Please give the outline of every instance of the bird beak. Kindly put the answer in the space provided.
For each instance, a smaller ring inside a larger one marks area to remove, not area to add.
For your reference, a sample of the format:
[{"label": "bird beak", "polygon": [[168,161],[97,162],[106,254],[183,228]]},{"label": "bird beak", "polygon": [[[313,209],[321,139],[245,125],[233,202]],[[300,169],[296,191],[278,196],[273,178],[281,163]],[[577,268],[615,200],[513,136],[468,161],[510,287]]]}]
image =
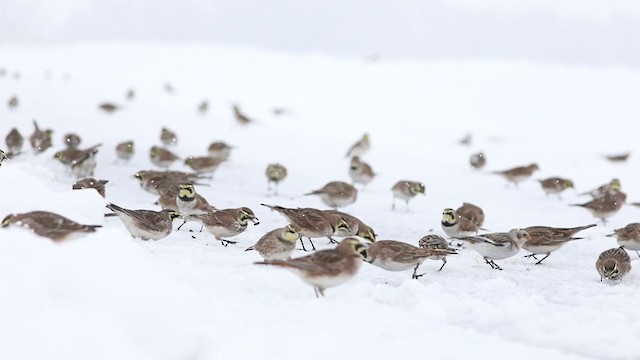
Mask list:
[{"label": "bird beak", "polygon": [[259,220],[258,218],[254,218],[250,220],[253,222],[254,226],[259,224]]}]

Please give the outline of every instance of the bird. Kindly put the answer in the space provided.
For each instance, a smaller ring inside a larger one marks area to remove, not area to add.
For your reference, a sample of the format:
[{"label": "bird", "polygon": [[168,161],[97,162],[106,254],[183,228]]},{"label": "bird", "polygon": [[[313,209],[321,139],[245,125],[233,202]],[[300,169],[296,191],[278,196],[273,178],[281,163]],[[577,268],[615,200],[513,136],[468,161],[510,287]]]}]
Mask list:
[{"label": "bird", "polygon": [[126,98],[128,101],[132,101],[135,97],[136,96],[135,91],[133,88],[131,88],[127,91],[126,96]]},{"label": "bird", "polygon": [[426,260],[434,256],[444,256],[457,253],[454,249],[427,249],[415,246],[404,242],[392,240],[379,240],[369,245],[363,254],[363,260],[388,271],[404,271],[413,269],[412,279],[418,279],[425,274],[417,274],[418,267]]},{"label": "bird", "polygon": [[617,194],[603,196],[582,204],[571,204],[571,206],[576,206],[584,208],[590,212],[595,217],[600,219],[605,225],[608,218],[614,215],[619,211],[626,200],[626,194],[621,192],[615,193]]},{"label": "bird", "polygon": [[356,156],[361,156],[370,150],[370,142],[369,135],[365,133],[362,137],[349,148],[346,154],[346,157],[349,158]]},{"label": "bird", "polygon": [[52,146],[52,141],[51,136],[52,138],[53,131],[49,129],[43,130],[40,129],[36,121],[37,120],[33,120],[34,128],[35,126],[34,132],[30,137],[30,143],[34,153],[38,154],[43,152],[47,150],[48,148]]},{"label": "bird", "polygon": [[609,155],[605,155],[604,158],[611,162],[626,162],[630,155],[629,151],[625,153]]},{"label": "bird", "polygon": [[198,111],[203,115],[207,113],[209,109],[209,105],[207,100],[203,100],[198,106]]},{"label": "bird", "polygon": [[610,237],[615,236],[619,245],[625,249],[635,251],[640,258],[640,223],[628,223],[625,227],[614,230],[614,233],[605,236]]},{"label": "bird", "polygon": [[304,250],[307,251],[301,237],[308,237],[314,251],[315,247],[311,239],[324,237],[328,238],[331,243],[337,243],[331,236],[338,231],[350,232],[348,225],[344,220],[338,217],[329,217],[321,210],[310,208],[287,208],[275,205],[260,204],[277,212],[288,220],[290,224],[294,225],[300,234],[300,240]]},{"label": "bird", "polygon": [[175,88],[174,87],[170,82],[166,82],[164,85],[164,88],[167,93],[172,94],[175,92]]},{"label": "bird", "polygon": [[[430,234],[425,236],[420,239],[418,243],[420,248],[432,250],[434,249],[438,249],[442,250],[446,249],[451,250],[455,250],[454,248],[450,247],[448,242],[442,237],[438,235],[434,234]],[[434,255],[427,258],[429,259],[438,261],[438,260],[442,261],[442,264],[438,271],[441,271],[447,263],[446,255]]]},{"label": "bird", "polygon": [[473,137],[472,138],[472,134],[468,133],[460,139],[458,141],[459,144],[462,145],[471,145]]},{"label": "bird", "polygon": [[536,170],[539,170],[539,166],[535,162],[525,166],[520,166],[512,168],[507,170],[499,171],[495,171],[492,173],[501,175],[507,179],[511,183],[517,186],[521,182],[531,177]]},{"label": "bird", "polygon": [[15,155],[21,153],[24,142],[24,138],[15,126],[7,135],[5,139],[8,151],[10,156]]},{"label": "bird", "polygon": [[[139,182],[141,187],[148,192],[155,195],[160,195],[159,188],[170,187],[174,187],[178,188],[180,183],[190,183],[194,185],[205,185],[197,183],[197,180],[204,179],[203,175],[196,173],[188,173],[177,171],[168,171],[142,170],[133,175]],[[177,190],[175,196],[177,196]]]},{"label": "bird", "polygon": [[[373,229],[355,216],[335,210],[323,210],[324,213],[330,216],[336,216],[344,221],[348,225],[345,227],[339,227],[335,229],[334,234],[336,236],[344,237],[349,236],[358,236],[371,242],[375,242],[377,235]],[[334,223],[339,223],[334,220]]]},{"label": "bird", "polygon": [[168,150],[157,146],[152,146],[149,153],[151,162],[155,165],[159,167],[165,168],[169,168],[176,160],[180,159],[178,156]]},{"label": "bird", "polygon": [[64,136],[64,142],[68,149],[69,148],[75,149],[81,142],[81,137],[78,135],[74,133],[69,133]]},{"label": "bird", "polygon": [[234,116],[237,122],[242,125],[247,125],[253,122],[253,120],[251,119],[241,111],[238,105],[233,105],[233,108]]},{"label": "bird", "polygon": [[99,180],[92,178],[85,178],[75,182],[72,186],[72,190],[85,189],[95,189],[103,198],[106,197],[105,186],[108,182],[108,180]]},{"label": "bird", "polygon": [[328,206],[334,208],[343,207],[351,204],[356,201],[358,192],[356,188],[350,184],[339,181],[333,181],[328,183],[321,188],[305,194],[303,195],[318,195],[322,201],[324,203]]},{"label": "bird", "polygon": [[222,141],[217,141],[210,144],[208,148],[208,153],[210,157],[215,158],[221,160],[226,160],[229,158],[231,151],[233,147]]},{"label": "bird", "polygon": [[[574,237],[575,234],[586,229],[596,226],[596,224],[590,224],[588,225],[570,228],[557,228],[545,226],[532,226],[523,228],[531,237],[521,247],[531,253],[524,258],[531,257],[538,260],[534,265],[539,265],[553,252],[559,249],[569,241],[584,239],[580,237]],[[546,254],[543,258],[539,260],[535,257],[539,254]]]},{"label": "bird", "polygon": [[0,148],[0,167],[4,161],[9,159],[9,158],[6,153],[2,150]]},{"label": "bird", "polygon": [[13,95],[8,101],[7,104],[9,109],[13,110],[14,109],[19,105],[19,101],[17,96]]},{"label": "bird", "polygon": [[369,164],[361,160],[358,156],[351,157],[351,162],[349,168],[349,175],[351,179],[353,184],[361,184],[365,186],[371,182],[376,175]]},{"label": "bird", "polygon": [[271,183],[275,183],[275,190],[274,194],[277,195],[278,193],[278,187],[279,183],[283,181],[287,176],[288,172],[286,167],[278,163],[273,163],[268,165],[265,172],[268,182],[269,190],[271,189]]},{"label": "bird", "polygon": [[538,181],[540,184],[546,195],[555,194],[559,196],[561,192],[567,189],[574,188],[574,184],[572,180],[567,179],[558,177],[552,177]]},{"label": "bird", "polygon": [[346,238],[340,242],[338,246],[334,249],[322,250],[307,256],[286,260],[272,260],[257,262],[253,264],[264,265],[271,265],[284,268],[293,272],[303,280],[307,284],[313,287],[316,297],[324,296],[324,293],[327,288],[339,286],[354,278],[358,272],[362,264],[361,255],[362,249],[367,246],[355,238]]},{"label": "bird", "polygon": [[496,264],[494,260],[500,260],[508,258],[517,254],[524,243],[530,239],[530,235],[524,230],[518,229],[513,229],[505,233],[492,233],[475,236],[456,237],[456,239],[464,242],[472,249],[482,255],[486,263],[494,269],[503,270],[500,266]]},{"label": "bird", "polygon": [[469,161],[471,166],[476,169],[482,169],[486,164],[486,158],[483,152],[479,152],[471,155]]},{"label": "bird", "polygon": [[596,188],[586,192],[581,193],[578,195],[588,195],[595,199],[603,197],[606,195],[612,195],[621,191],[621,184],[619,179],[613,178],[609,183],[601,185]]},{"label": "bird", "polygon": [[75,148],[68,148],[64,150],[56,152],[53,157],[58,160],[65,165],[72,165],[79,162],[83,160],[90,155],[94,155],[98,152],[98,148],[103,145],[100,143],[89,148],[82,150]]},{"label": "bird", "polygon": [[31,229],[37,235],[48,238],[56,242],[77,238],[96,231],[102,225],[83,225],[58,214],[46,211],[32,211],[30,212],[7,215],[2,221],[1,226],[5,228],[13,224]]},{"label": "bird", "polygon": [[199,194],[196,193],[194,185],[189,183],[179,184],[179,191],[175,201],[179,212],[181,213],[184,218],[183,223],[178,227],[178,231],[189,220],[194,220],[190,215],[201,214],[205,214],[217,211],[217,209],[211,205],[209,203],[206,199]]},{"label": "bird", "polygon": [[134,141],[130,140],[117,144],[115,149],[117,157],[122,160],[128,161],[133,157],[135,150],[134,145]]},{"label": "bird", "polygon": [[190,156],[185,159],[184,163],[193,170],[199,173],[215,172],[219,166],[223,161],[223,160],[217,158],[209,157],[210,156],[196,157]]},{"label": "bird", "polygon": [[409,199],[410,200],[418,194],[425,194],[425,185],[421,182],[406,180],[402,180],[395,183],[391,189],[393,194],[393,198],[392,209],[395,210],[395,199],[399,198],[405,201],[408,210]]},{"label": "bird", "polygon": [[441,226],[443,230],[450,238],[454,238],[462,236],[471,236],[476,234],[481,228],[470,220],[457,214],[456,211],[450,208],[443,209],[442,215]]},{"label": "bird", "polygon": [[600,276],[600,280],[606,279],[610,281],[621,281],[624,276],[631,270],[631,261],[629,256],[623,247],[619,247],[606,250],[600,254],[595,264],[597,270]]},{"label": "bird", "polygon": [[168,209],[164,209],[160,211],[146,210],[132,210],[123,208],[111,203],[106,206],[117,215],[133,238],[140,238],[143,240],[159,240],[168,236],[173,231],[173,220],[181,216],[179,213],[173,210]]},{"label": "bird", "polygon": [[482,209],[478,206],[467,202],[463,202],[462,206],[456,209],[456,213],[460,216],[466,218],[478,226],[482,226],[485,219],[485,215]]},{"label": "bird", "polygon": [[120,106],[110,102],[103,102],[98,105],[98,108],[103,111],[107,113],[112,113],[120,109]]},{"label": "bird", "polygon": [[256,250],[264,260],[285,260],[290,259],[292,254],[295,249],[295,245],[300,235],[293,225],[290,224],[282,228],[278,228],[268,232],[259,239],[257,243],[245,250],[246,251]]},{"label": "bird", "polygon": [[160,141],[166,146],[173,146],[177,144],[177,135],[172,131],[165,127],[164,126],[161,130]]},{"label": "bird", "polygon": [[258,225],[259,221],[256,217],[252,210],[246,207],[240,207],[242,208],[237,208],[218,210],[214,212],[203,214],[197,214],[193,215],[193,218],[201,222],[208,231],[224,246],[237,243],[236,241],[232,241],[224,238],[236,236],[245,231],[248,225],[248,221],[251,221],[254,225]]}]

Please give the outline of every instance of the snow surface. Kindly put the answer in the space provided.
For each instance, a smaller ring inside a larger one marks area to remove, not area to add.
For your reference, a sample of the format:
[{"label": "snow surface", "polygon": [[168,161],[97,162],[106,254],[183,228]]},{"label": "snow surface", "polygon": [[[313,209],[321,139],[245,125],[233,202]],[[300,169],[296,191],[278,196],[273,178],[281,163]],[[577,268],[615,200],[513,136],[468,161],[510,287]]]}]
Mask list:
[{"label": "snow surface", "polygon": [[[588,200],[576,194],[618,177],[631,201],[639,201],[637,130],[639,70],[627,68],[564,67],[518,62],[472,62],[368,61],[311,54],[291,55],[240,48],[199,46],[87,44],[70,46],[0,47],[1,67],[22,73],[21,79],[0,78],[0,100],[16,94],[21,102],[17,110],[0,109],[0,135],[16,125],[25,136],[32,134],[32,119],[54,130],[54,148],[38,156],[26,154],[0,167],[0,215],[38,209],[53,210],[81,222],[105,225],[97,233],[58,245],[18,227],[0,230],[0,359],[168,359],[337,358],[524,359],[638,359],[640,316],[630,305],[638,302],[640,277],[635,269],[617,286],[601,283],[593,264],[600,252],[617,244],[603,235],[638,219],[640,209],[626,206],[606,224],[583,232],[587,239],[566,245],[537,267],[520,255],[499,262],[505,271],[494,271],[470,250],[451,257],[443,272],[437,272],[440,262],[425,262],[426,276],[412,281],[410,271],[393,273],[365,264],[357,278],[317,299],[310,287],[284,270],[254,266],[258,253],[243,251],[269,230],[285,225],[285,220],[259,203],[325,208],[319,198],[301,195],[332,180],[348,180],[346,149],[366,131],[371,135],[372,149],[364,157],[379,175],[346,210],[374,227],[380,238],[413,242],[432,231],[442,234],[439,225],[441,210],[468,201],[482,206],[487,216],[485,227],[495,232],[531,225],[574,226],[597,222],[587,211],[567,205]],[[240,243],[224,248],[207,233],[175,232],[160,242],[132,240],[118,218],[103,218],[105,200],[92,191],[70,191],[74,179],[52,158],[67,131],[80,133],[85,147],[102,142],[95,178],[108,179],[107,200],[128,208],[154,208],[155,197],[141,190],[132,173],[153,167],[147,156],[149,147],[158,143],[162,125],[177,131],[179,155],[204,155],[210,142],[221,139],[235,146],[230,161],[221,166],[209,184],[196,189],[218,208],[250,206],[262,222],[234,239]],[[485,151],[491,171],[537,161],[541,168],[534,178],[560,175],[573,179],[579,191],[548,198],[533,179],[513,188],[498,176],[470,169],[468,156],[479,149]],[[391,185],[402,178],[424,181],[428,192],[410,202],[410,210],[391,211]],[[289,177],[281,184],[279,196],[268,196],[264,170],[269,162],[280,162],[289,168]],[[115,163],[115,143],[134,138],[138,152],[129,164]],[[257,121],[246,128],[236,124],[230,110],[234,102]],[[608,164],[601,155],[632,150],[628,164]],[[103,100],[126,106],[111,116],[96,109]],[[209,98],[211,111],[203,117],[195,110],[201,100]],[[468,131],[474,135],[471,147],[456,144]],[[128,87],[136,88],[137,98],[129,103],[124,98]],[[288,115],[273,116],[272,107],[289,108]],[[171,96],[162,89],[166,81],[177,89]],[[315,241],[321,247],[329,247],[325,240]]]}]

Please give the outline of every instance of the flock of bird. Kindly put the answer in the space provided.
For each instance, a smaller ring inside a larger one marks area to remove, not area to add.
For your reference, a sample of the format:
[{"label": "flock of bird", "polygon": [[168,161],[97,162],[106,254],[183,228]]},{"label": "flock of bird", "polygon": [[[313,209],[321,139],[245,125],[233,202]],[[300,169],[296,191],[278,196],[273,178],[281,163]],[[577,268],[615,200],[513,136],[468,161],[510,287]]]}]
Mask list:
[{"label": "flock of bird", "polygon": [[[353,183],[334,181],[306,194],[318,196],[331,210],[311,208],[290,208],[269,204],[259,204],[283,216],[289,224],[266,232],[248,251],[256,251],[264,260],[254,264],[282,267],[292,271],[313,288],[317,296],[324,296],[325,289],[345,283],[356,275],[363,261],[389,271],[412,271],[412,278],[419,279],[418,269],[425,260],[443,261],[439,271],[443,270],[448,257],[468,248],[477,252],[492,269],[503,270],[495,261],[513,257],[523,248],[539,264],[568,242],[580,239],[576,234],[597,225],[591,224],[567,228],[532,226],[508,231],[482,234],[485,214],[479,206],[465,202],[458,209],[448,208],[442,211],[441,227],[447,238],[434,234],[423,236],[415,246],[402,241],[378,240],[373,228],[353,215],[337,210],[355,202],[358,194],[357,184],[365,188],[377,175],[363,157],[371,147],[369,135],[365,134],[345,153],[350,162],[348,173]],[[196,191],[196,187],[204,184],[222,163],[229,160],[233,147],[221,141],[211,143],[206,156],[190,156],[183,161],[193,172],[168,170],[181,158],[170,149],[178,143],[177,133],[162,127],[159,139],[162,145],[149,148],[149,160],[158,169],[137,171],[134,176],[143,190],[158,196],[157,204],[163,210],[129,209],[110,203],[106,207],[113,212],[104,216],[117,216],[132,237],[144,240],[160,240],[174,232],[174,219],[184,220],[177,230],[189,221],[196,222],[224,246],[237,243],[232,238],[244,232],[250,223],[256,225],[260,222],[250,207],[218,209]],[[93,178],[97,154],[103,144],[80,149],[81,136],[71,133],[63,136],[64,147],[55,153],[53,158],[66,166],[77,181],[71,185],[73,189],[94,189],[106,198],[105,185],[108,181]],[[28,228],[36,234],[58,242],[96,231],[101,225],[84,225],[52,212],[32,211],[27,213],[9,214],[2,221],[2,228],[14,225]],[[596,260],[595,266],[602,280],[619,281],[631,270],[631,260],[626,250],[636,251],[640,257],[640,223],[632,223],[608,235],[616,237],[620,247],[603,251]],[[627,201],[618,178],[584,194],[592,197],[591,201],[575,205],[587,210],[604,223]],[[407,207],[411,199],[425,192],[425,185],[420,181],[400,180],[391,187],[392,209],[396,208],[396,199],[404,201]],[[0,165],[7,159],[19,159],[24,152],[24,137],[16,127],[5,136],[6,151],[0,150]],[[43,129],[33,120],[34,130],[28,138],[33,154],[41,154],[53,146],[53,129]],[[539,167],[536,163],[494,172],[515,185],[530,178]],[[277,194],[279,184],[287,178],[287,167],[274,163],[266,166],[265,175],[271,191]],[[539,181],[543,192],[557,195],[574,186],[572,180],[555,177]],[[115,153],[120,161],[129,162],[136,150],[134,140],[127,140],[115,145]],[[470,156],[470,167],[480,170],[486,165],[486,157],[482,152]],[[252,123],[252,119],[234,105],[233,113],[238,123],[245,126]],[[337,247],[317,251],[312,239],[326,238]],[[306,252],[305,238],[313,253],[292,259],[298,240]],[[112,103],[101,103],[97,108],[108,113],[118,111],[119,107]],[[610,156],[609,161],[626,161],[629,154]],[[19,105],[18,97],[8,99],[8,106],[11,110]],[[198,111],[206,112],[209,105],[205,102],[198,106]],[[129,100],[135,98],[135,91],[129,90],[126,95]],[[464,144],[471,142],[468,136],[459,141]],[[338,242],[334,237],[345,238]]]}]

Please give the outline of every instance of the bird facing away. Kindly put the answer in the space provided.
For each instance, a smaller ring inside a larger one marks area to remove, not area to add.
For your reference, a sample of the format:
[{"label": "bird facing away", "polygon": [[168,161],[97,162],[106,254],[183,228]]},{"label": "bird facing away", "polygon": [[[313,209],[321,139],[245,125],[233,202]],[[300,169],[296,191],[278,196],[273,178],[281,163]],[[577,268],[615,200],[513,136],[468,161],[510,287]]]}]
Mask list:
[{"label": "bird facing away", "polygon": [[628,250],[636,251],[636,252],[640,258],[640,223],[631,223],[622,228],[616,229],[615,228],[614,233],[607,235],[609,237],[616,236],[618,244]]},{"label": "bird facing away", "polygon": [[208,231],[224,246],[237,243],[224,238],[226,237],[231,237],[239,235],[246,230],[249,221],[253,222],[254,225],[258,225],[259,221],[256,217],[252,210],[246,207],[239,208],[226,209],[204,214],[199,214],[193,215],[193,218],[201,222]]},{"label": "bird facing away", "polygon": [[7,147],[7,149],[11,155],[16,155],[20,153],[22,149],[24,143],[24,139],[20,132],[14,127],[7,135],[5,139]]},{"label": "bird facing away", "polygon": [[553,177],[542,180],[538,180],[542,188],[546,195],[557,194],[559,198],[561,192],[567,189],[575,189],[574,184],[571,180],[558,177]]},{"label": "bird facing away", "polygon": [[[588,225],[570,228],[559,228],[544,226],[532,226],[522,229],[529,233],[530,237],[522,246],[522,248],[532,253],[524,257],[531,257],[539,261],[534,264],[538,265],[542,263],[551,253],[559,249],[570,241],[584,239],[580,237],[574,237],[575,234],[586,229],[596,226],[595,224]],[[535,257],[539,254],[546,254],[543,258],[539,260]]]},{"label": "bird facing away", "polygon": [[269,190],[271,190],[271,183],[275,183],[275,190],[274,194],[277,195],[278,193],[278,184],[282,181],[287,177],[288,173],[287,169],[282,165],[278,163],[273,163],[268,165],[265,172],[268,182]]},{"label": "bird facing away", "polygon": [[571,204],[571,206],[577,206],[582,207],[589,211],[593,216],[600,219],[605,225],[608,218],[614,215],[619,211],[626,200],[626,193],[619,192],[612,195],[607,195],[582,204]]},{"label": "bird facing away", "polygon": [[247,125],[253,122],[253,120],[251,119],[245,114],[240,110],[239,106],[235,105],[233,105],[234,119],[241,125]]},{"label": "bird facing away", "polygon": [[45,211],[32,211],[25,213],[7,215],[2,221],[1,226],[5,228],[13,224],[31,229],[37,235],[48,238],[56,242],[67,240],[79,237],[96,231],[102,225],[84,225],[57,214]]},{"label": "bird facing away", "polygon": [[166,146],[173,146],[177,144],[177,135],[172,131],[165,127],[164,126],[161,130],[160,141]]},{"label": "bird facing away", "polygon": [[360,157],[364,154],[369,151],[370,147],[370,142],[369,135],[365,133],[362,137],[349,148],[346,154],[347,159],[348,158],[356,156]]},{"label": "bird facing away", "polygon": [[502,270],[502,268],[495,263],[494,260],[502,260],[513,256],[517,254],[524,243],[530,239],[530,235],[524,230],[518,229],[513,229],[506,233],[493,233],[476,236],[458,237],[456,239],[463,241],[472,249],[482,255],[486,263],[490,265],[493,269]]},{"label": "bird facing away", "polygon": [[155,165],[162,168],[169,168],[176,160],[180,159],[178,156],[166,149],[156,146],[152,146],[149,153],[151,162]]},{"label": "bird facing away", "polygon": [[631,270],[631,262],[629,254],[621,247],[606,250],[600,254],[595,264],[597,270],[600,276],[601,281],[605,279],[612,281],[621,281],[624,276]]},{"label": "bird facing away", "polygon": [[72,190],[87,189],[95,189],[102,197],[106,197],[105,186],[108,182],[108,180],[99,180],[92,178],[85,178],[80,180],[79,180],[72,185]]},{"label": "bird facing away", "polygon": [[421,182],[406,180],[399,181],[391,188],[393,195],[392,209],[395,210],[395,199],[399,198],[405,201],[407,210],[408,210],[408,205],[410,200],[418,194],[425,194],[425,185]]},{"label": "bird facing away", "polygon": [[328,183],[321,188],[305,194],[306,195],[318,195],[324,204],[334,209],[352,204],[356,201],[358,192],[356,188],[350,184],[339,181],[333,181]]},{"label": "bird facing away", "polygon": [[107,207],[115,213],[120,219],[133,238],[139,238],[143,240],[158,240],[166,237],[173,231],[173,220],[181,216],[176,211],[168,209],[163,209],[162,211],[142,210],[131,210],[120,207],[114,204],[108,204]]},{"label": "bird facing away", "polygon": [[35,154],[39,154],[45,151],[52,146],[52,138],[53,131],[49,129],[45,130],[41,130],[38,125],[36,121],[37,120],[33,120],[34,128],[34,133],[30,137],[30,143],[33,150]]},{"label": "bird facing away", "polygon": [[531,177],[536,170],[540,170],[538,164],[533,163],[526,166],[522,166],[516,167],[506,170],[492,172],[495,174],[501,175],[507,179],[510,183],[512,183],[517,186],[521,182]]},{"label": "bird facing away", "polygon": [[179,191],[176,200],[176,205],[178,210],[184,218],[183,223],[178,227],[178,231],[188,220],[194,220],[193,215],[210,213],[216,211],[217,209],[209,204],[207,200],[199,194],[197,194],[193,185],[189,183],[179,184]]},{"label": "bird facing away", "polygon": [[477,152],[479,153],[472,154],[470,157],[469,161],[471,166],[476,169],[482,169],[486,164],[486,158],[483,152]]},{"label": "bird facing away", "polygon": [[122,160],[129,161],[133,156],[135,152],[134,143],[134,141],[130,140],[129,141],[125,141],[118,144],[117,145],[115,149],[117,157]]},{"label": "bird facing away", "polygon": [[349,170],[349,175],[354,185],[355,184],[361,184],[365,186],[371,182],[376,175],[369,164],[361,160],[357,155],[351,158]]},{"label": "bird facing away", "polygon": [[256,250],[264,260],[285,260],[290,259],[292,254],[295,249],[295,245],[300,235],[292,224],[287,226],[270,231],[260,238],[256,244],[246,249],[245,251]]},{"label": "bird facing away", "polygon": [[476,225],[481,227],[484,223],[485,217],[484,211],[478,206],[467,202],[463,202],[463,205],[458,208],[455,212],[460,216],[466,218]]},{"label": "bird facing away", "polygon": [[340,242],[338,246],[334,249],[324,250],[318,251],[310,255],[298,258],[287,260],[273,260],[257,262],[254,264],[265,265],[271,265],[288,269],[298,276],[307,284],[313,287],[316,297],[324,296],[324,291],[328,288],[342,285],[356,276],[362,264],[361,255],[362,249],[367,247],[367,245],[354,238],[346,238]]},{"label": "bird facing away", "polygon": [[425,274],[418,275],[417,271],[420,265],[426,260],[434,256],[445,256],[457,253],[454,249],[427,249],[414,246],[410,244],[399,241],[391,240],[380,240],[371,244],[362,254],[364,260],[376,266],[389,271],[405,271],[413,268],[412,279],[417,279]]},{"label": "bird facing away", "polygon": [[78,146],[81,142],[81,137],[78,135],[74,133],[69,133],[64,136],[64,142],[67,147],[67,148],[74,149],[78,147]]},{"label": "bird facing away", "polygon": [[[421,238],[418,243],[420,248],[432,250],[436,249],[442,250],[447,249],[452,251],[456,250],[449,246],[448,242],[442,237],[438,235],[432,234],[431,235],[427,235]],[[442,264],[438,271],[441,271],[447,262],[446,255],[433,255],[427,259],[439,261],[438,260],[442,261]]]}]

